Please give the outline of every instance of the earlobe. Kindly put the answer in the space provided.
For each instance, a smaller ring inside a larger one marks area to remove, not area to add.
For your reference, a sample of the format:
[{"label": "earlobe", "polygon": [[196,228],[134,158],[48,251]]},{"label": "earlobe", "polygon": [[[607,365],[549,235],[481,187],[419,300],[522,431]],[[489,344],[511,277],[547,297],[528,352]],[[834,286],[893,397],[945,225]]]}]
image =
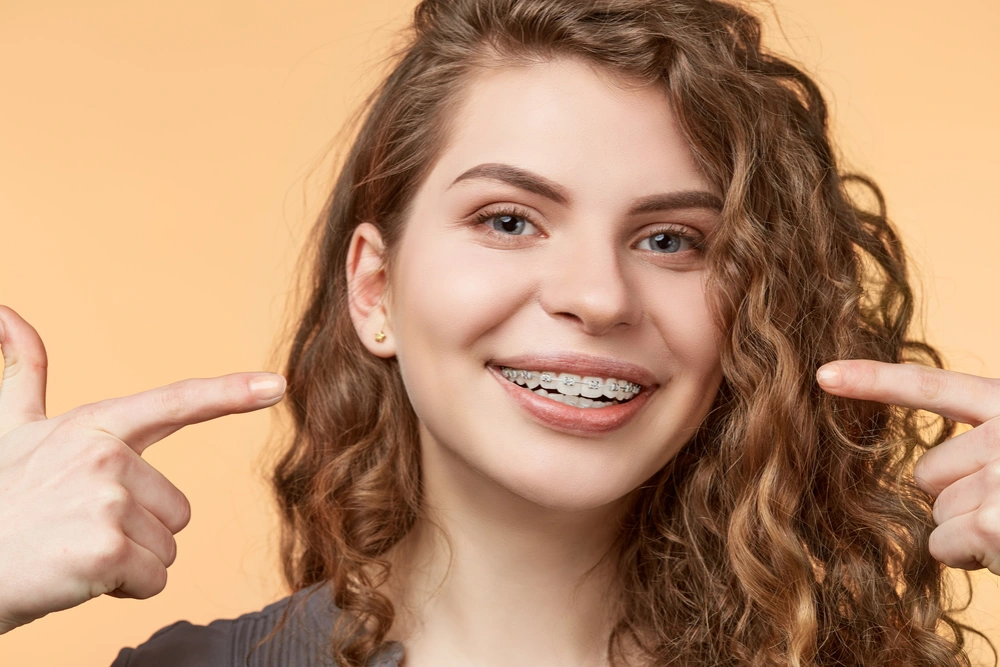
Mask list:
[{"label": "earlobe", "polygon": [[384,247],[379,230],[372,223],[364,222],[356,227],[350,240],[345,268],[348,288],[348,308],[356,331],[363,345],[376,356],[387,358],[395,355],[395,344],[389,325],[390,315],[385,299],[387,291],[387,279],[383,257]]}]

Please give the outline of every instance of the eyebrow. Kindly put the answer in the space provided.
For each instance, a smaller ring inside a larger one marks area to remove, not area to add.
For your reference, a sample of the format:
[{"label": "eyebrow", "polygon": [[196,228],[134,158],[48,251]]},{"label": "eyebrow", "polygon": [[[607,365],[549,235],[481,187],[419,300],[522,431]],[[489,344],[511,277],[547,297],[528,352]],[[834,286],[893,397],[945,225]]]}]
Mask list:
[{"label": "eyebrow", "polygon": [[[498,163],[484,163],[469,169],[457,177],[447,189],[462,181],[471,180],[490,180],[505,183],[546,198],[562,205],[567,205],[570,200],[568,192],[559,184],[531,171],[508,164]],[[703,208],[721,212],[723,203],[718,196],[707,191],[693,190],[683,190],[644,196],[636,200],[629,211],[629,215],[692,208]]]}]

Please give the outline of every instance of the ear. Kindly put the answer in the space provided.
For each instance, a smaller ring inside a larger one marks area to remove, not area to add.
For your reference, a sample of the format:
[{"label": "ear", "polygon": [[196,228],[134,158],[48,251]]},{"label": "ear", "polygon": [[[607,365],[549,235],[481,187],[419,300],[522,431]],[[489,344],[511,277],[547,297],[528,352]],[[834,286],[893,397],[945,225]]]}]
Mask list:
[{"label": "ear", "polygon": [[[351,238],[347,256],[346,269],[349,312],[356,331],[363,345],[374,355],[385,358],[395,356],[396,346],[389,322],[389,312],[385,299],[387,292],[387,277],[383,262],[384,245],[379,231],[372,223],[364,222],[356,227]],[[386,336],[381,342],[376,342],[376,335],[380,331]]]}]

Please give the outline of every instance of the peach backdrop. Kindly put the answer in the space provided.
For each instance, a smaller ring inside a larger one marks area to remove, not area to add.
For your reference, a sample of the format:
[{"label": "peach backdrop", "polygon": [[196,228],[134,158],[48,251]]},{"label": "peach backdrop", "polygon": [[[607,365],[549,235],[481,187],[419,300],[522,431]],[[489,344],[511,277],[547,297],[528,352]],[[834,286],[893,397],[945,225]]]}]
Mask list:
[{"label": "peach backdrop", "polygon": [[[126,395],[181,379],[268,368],[268,352],[280,333],[297,252],[331,178],[327,148],[345,118],[378,77],[379,60],[415,4],[413,0],[290,0],[279,4],[207,0],[156,2],[0,1],[0,302],[15,309],[39,330],[49,353],[48,414],[54,416],[85,402]],[[928,335],[956,370],[992,376],[1000,374],[1000,351],[996,349],[999,219],[993,200],[1000,142],[999,49],[991,29],[1000,23],[1000,5],[993,0],[952,0],[946,13],[936,1],[776,0],[783,33],[771,30],[770,40],[816,73],[830,96],[844,156],[882,184],[924,286]],[[193,520],[177,537],[180,552],[161,595],[142,601],[104,597],[0,636],[0,664],[108,666],[121,646],[137,645],[158,628],[184,618],[198,624],[251,611],[284,596],[276,563],[276,525],[260,462],[274,424],[268,410],[189,427],[150,448],[144,456],[187,494],[193,504]],[[974,575],[976,597],[968,618],[1000,645],[1000,576]]]}]

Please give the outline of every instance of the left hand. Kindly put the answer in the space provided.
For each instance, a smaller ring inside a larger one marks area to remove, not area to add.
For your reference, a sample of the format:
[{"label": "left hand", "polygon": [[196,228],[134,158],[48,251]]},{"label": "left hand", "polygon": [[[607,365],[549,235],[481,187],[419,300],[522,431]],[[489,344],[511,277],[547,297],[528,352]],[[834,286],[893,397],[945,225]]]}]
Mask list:
[{"label": "left hand", "polygon": [[[933,517],[937,526],[930,535],[929,546],[931,556],[949,566],[966,569],[987,568],[995,574],[1000,574],[1000,380],[915,364],[886,363],[869,360],[837,360],[818,368],[817,379],[821,387],[830,394],[929,411],[974,427],[930,449],[919,458],[914,469],[914,478],[918,487],[934,496]],[[839,369],[840,383],[823,380],[826,369]]]}]

